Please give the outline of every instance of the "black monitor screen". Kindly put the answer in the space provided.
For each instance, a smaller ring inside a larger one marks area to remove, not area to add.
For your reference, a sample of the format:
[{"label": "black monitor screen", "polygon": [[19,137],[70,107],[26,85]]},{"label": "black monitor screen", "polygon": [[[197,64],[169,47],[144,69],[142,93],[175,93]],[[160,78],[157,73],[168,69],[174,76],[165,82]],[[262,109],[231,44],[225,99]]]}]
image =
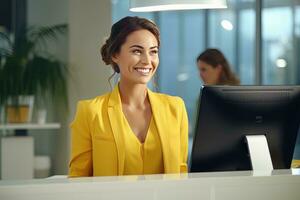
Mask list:
[{"label": "black monitor screen", "polygon": [[269,148],[274,169],[286,169],[290,168],[298,132],[299,132],[300,112],[300,86],[205,86],[202,89],[199,101],[198,115],[196,129],[193,143],[190,172],[228,171],[245,170],[252,170],[248,148],[245,138],[246,135],[265,135]]}]

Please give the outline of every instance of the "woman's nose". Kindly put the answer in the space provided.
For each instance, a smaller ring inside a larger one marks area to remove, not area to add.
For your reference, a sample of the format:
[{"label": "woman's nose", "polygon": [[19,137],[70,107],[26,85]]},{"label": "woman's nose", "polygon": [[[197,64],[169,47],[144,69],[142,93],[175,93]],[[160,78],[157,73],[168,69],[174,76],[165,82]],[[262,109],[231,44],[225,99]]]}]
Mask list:
[{"label": "woman's nose", "polygon": [[143,53],[142,59],[142,63],[147,64],[149,64],[151,59],[150,56],[150,54],[149,56],[146,52],[144,55]]}]

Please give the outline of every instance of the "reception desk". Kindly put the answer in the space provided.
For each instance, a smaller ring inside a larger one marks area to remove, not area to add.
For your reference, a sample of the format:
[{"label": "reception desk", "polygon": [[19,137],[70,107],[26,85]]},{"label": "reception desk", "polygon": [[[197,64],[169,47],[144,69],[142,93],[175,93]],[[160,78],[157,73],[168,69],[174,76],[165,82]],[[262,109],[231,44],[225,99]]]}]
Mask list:
[{"label": "reception desk", "polygon": [[179,199],[188,200],[232,200],[236,199],[241,200],[281,200],[285,199],[290,200],[300,200],[300,170],[274,170],[272,173],[264,172],[253,173],[252,171],[236,172],[201,173],[158,175],[136,176],[108,177],[70,178],[63,177],[57,177],[45,179],[17,181],[0,181],[0,200],[57,200],[59,199],[86,200],[92,199],[95,200],[130,200],[134,199],[147,200],[175,200]]}]

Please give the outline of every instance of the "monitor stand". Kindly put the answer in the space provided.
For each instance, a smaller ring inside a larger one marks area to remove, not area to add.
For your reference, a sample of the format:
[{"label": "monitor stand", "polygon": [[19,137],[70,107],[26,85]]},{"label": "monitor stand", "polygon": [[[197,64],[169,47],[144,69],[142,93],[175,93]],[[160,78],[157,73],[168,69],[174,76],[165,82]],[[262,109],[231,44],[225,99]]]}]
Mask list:
[{"label": "monitor stand", "polygon": [[273,170],[273,166],[267,141],[265,135],[247,135],[246,138],[247,143],[251,161],[252,169],[255,172],[262,171],[266,171],[270,172]]}]

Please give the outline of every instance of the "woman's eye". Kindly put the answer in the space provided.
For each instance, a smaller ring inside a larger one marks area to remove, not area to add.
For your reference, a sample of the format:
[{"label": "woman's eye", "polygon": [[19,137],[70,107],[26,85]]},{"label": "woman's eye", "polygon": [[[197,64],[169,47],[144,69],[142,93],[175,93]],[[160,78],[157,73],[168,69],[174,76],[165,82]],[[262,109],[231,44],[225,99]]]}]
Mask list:
[{"label": "woman's eye", "polygon": [[131,51],[135,54],[141,55],[140,54],[142,53],[141,50],[136,50],[138,49]]},{"label": "woman's eye", "polygon": [[151,53],[153,55],[158,54],[158,50],[152,50]]}]

